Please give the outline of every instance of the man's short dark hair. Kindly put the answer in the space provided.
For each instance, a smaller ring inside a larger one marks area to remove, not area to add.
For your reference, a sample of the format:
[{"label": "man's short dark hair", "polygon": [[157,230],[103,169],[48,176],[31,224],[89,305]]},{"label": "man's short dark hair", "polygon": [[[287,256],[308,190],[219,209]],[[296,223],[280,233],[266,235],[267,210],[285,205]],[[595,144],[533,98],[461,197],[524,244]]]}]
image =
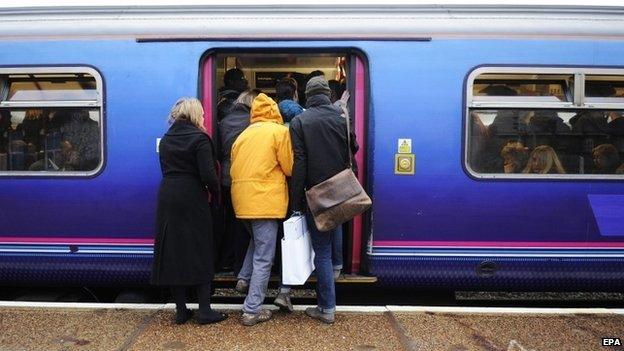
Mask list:
[{"label": "man's short dark hair", "polygon": [[290,100],[294,99],[295,92],[296,88],[294,84],[288,80],[281,80],[277,83],[276,88],[276,95],[278,102],[285,100]]},{"label": "man's short dark hair", "polygon": [[245,78],[244,74],[242,70],[237,68],[227,70],[223,76],[223,80],[226,87],[229,87],[241,92],[247,88],[247,82]]},{"label": "man's short dark hair", "polygon": [[308,82],[311,78],[318,76],[323,76],[325,75],[323,71],[319,70],[315,70],[308,74],[307,78]]}]

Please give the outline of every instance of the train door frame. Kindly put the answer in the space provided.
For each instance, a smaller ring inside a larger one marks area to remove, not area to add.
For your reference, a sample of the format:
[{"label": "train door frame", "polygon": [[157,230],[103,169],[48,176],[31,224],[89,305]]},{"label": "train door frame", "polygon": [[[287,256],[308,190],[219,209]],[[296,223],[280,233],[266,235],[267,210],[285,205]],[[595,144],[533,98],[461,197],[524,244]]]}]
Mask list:
[{"label": "train door frame", "polygon": [[[269,47],[259,48],[226,48],[212,49],[205,52],[200,59],[198,93],[204,109],[204,122],[207,133],[212,136],[216,133],[217,120],[212,116],[216,114],[217,96],[216,79],[217,63],[215,58],[219,55],[229,54],[233,55],[256,54],[329,54],[347,57],[347,89],[351,94],[349,101],[349,110],[353,116],[356,137],[360,148],[355,158],[358,165],[358,179],[370,195],[372,188],[368,171],[368,162],[372,161],[367,143],[370,95],[369,90],[369,69],[368,59],[364,52],[358,49],[346,47],[340,48],[279,48]],[[369,239],[372,235],[370,221],[371,215],[369,211],[357,217],[349,224],[350,234],[345,236],[344,246],[347,254],[344,258],[344,272],[354,274],[368,274],[368,251]]]}]

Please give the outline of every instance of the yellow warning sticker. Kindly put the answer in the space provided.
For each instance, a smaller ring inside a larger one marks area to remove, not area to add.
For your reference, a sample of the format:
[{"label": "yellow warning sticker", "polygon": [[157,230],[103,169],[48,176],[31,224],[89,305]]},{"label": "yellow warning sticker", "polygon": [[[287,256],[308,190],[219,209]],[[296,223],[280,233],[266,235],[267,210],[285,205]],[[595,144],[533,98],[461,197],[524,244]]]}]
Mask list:
[{"label": "yellow warning sticker", "polygon": [[411,154],[412,152],[412,140],[410,139],[398,139],[398,150],[397,152],[401,154]]}]

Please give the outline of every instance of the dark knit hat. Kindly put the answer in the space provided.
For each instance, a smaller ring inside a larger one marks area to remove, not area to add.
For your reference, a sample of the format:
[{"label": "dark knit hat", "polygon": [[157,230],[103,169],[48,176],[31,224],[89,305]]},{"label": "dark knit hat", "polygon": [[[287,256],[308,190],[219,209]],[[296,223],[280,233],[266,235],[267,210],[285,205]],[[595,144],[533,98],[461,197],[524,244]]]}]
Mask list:
[{"label": "dark knit hat", "polygon": [[316,76],[307,81],[305,93],[307,97],[320,94],[324,94],[331,97],[331,91],[328,84],[327,79],[323,76]]}]

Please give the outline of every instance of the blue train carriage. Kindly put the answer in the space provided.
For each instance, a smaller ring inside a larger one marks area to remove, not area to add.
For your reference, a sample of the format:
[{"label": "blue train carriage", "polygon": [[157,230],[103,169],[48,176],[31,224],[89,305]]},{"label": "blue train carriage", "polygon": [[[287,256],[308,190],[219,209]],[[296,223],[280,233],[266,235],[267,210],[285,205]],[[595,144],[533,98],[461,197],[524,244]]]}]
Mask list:
[{"label": "blue train carriage", "polygon": [[216,125],[216,101],[225,70],[240,66],[252,86],[272,94],[275,80],[288,74],[302,79],[314,69],[343,82],[351,94],[349,105],[360,147],[357,157],[359,178],[373,197],[373,209],[348,225],[344,251],[348,272],[378,277],[378,285],[419,288],[541,290],[619,290],[624,283],[624,186],[621,180],[624,142],[618,128],[624,108],[624,43],[624,8],[613,6],[460,6],[443,4],[432,6],[377,7],[373,6],[199,7],[4,8],[0,9],[0,284],[146,285],[152,256],[156,194],[160,178],[156,143],[167,127],[165,120],[169,108],[179,96],[198,96],[204,105],[207,130],[214,136]]}]

